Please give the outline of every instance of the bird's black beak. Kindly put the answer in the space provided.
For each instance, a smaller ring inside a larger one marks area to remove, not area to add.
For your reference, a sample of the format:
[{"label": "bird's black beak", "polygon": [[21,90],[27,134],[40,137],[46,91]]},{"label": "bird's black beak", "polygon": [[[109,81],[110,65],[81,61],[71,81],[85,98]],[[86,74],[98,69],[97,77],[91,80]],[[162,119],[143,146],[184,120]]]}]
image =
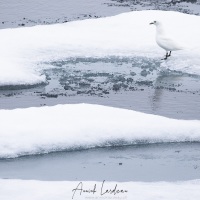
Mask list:
[{"label": "bird's black beak", "polygon": [[150,25],[154,24],[154,22],[151,22]]}]

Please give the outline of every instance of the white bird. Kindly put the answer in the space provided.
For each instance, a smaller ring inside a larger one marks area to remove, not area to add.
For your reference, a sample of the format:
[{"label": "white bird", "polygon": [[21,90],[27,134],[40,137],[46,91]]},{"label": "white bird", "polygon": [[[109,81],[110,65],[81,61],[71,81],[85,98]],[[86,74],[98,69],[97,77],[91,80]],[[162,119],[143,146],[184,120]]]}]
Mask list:
[{"label": "white bird", "polygon": [[161,22],[157,21],[153,21],[155,22],[151,22],[150,25],[152,25],[152,24],[156,26],[156,41],[158,45],[166,51],[166,54],[164,59],[166,60],[170,55],[171,57],[171,52],[174,51],[175,51],[183,49],[180,45],[178,45],[175,41],[171,39],[166,36]]}]

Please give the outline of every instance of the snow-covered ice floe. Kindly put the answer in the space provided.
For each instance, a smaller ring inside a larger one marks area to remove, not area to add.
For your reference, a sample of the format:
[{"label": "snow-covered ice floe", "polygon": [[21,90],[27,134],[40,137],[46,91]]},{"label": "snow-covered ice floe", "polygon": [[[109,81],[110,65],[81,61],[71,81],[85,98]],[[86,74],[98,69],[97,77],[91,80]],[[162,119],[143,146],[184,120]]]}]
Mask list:
[{"label": "snow-covered ice floe", "polygon": [[[7,200],[19,199],[22,200],[53,200],[57,199],[62,200],[76,199],[74,200],[87,199],[108,199],[147,200],[195,200],[200,199],[200,181],[196,180],[180,182],[125,182],[121,183],[113,182],[82,182],[82,186],[79,182],[70,182],[64,181],[60,182],[54,181],[51,182],[27,180],[0,180],[0,199]],[[82,192],[80,195],[80,190],[74,191],[77,187],[79,189],[82,187],[83,190],[93,190],[95,185],[96,184],[95,193],[89,192],[91,193]],[[119,189],[122,192],[116,193]],[[107,189],[110,193],[105,193]]]},{"label": "snow-covered ice floe", "polygon": [[115,108],[97,105],[83,104],[68,104],[66,105],[60,105],[49,107],[32,108],[9,110],[0,110],[0,158],[12,158],[24,155],[40,154],[57,151],[83,149],[96,147],[115,146],[138,144],[169,142],[186,142],[184,141],[196,142],[200,141],[200,120],[183,120],[171,119],[164,117],[142,113],[130,110]]},{"label": "snow-covered ice floe", "polygon": [[135,11],[111,17],[85,20],[53,25],[43,25],[32,27],[0,30],[0,85],[38,84],[45,81],[45,77],[42,70],[46,67],[43,63],[62,59],[68,59],[74,57],[96,57],[119,56],[141,56],[160,60],[165,53],[162,49],[158,47],[155,41],[155,27],[149,26],[149,23],[155,20],[161,21],[165,28],[165,32],[173,39],[186,48],[179,52],[175,52],[168,62],[163,62],[162,66],[177,70],[185,71],[191,73],[200,74],[200,20],[200,16],[196,16],[168,11]]}]

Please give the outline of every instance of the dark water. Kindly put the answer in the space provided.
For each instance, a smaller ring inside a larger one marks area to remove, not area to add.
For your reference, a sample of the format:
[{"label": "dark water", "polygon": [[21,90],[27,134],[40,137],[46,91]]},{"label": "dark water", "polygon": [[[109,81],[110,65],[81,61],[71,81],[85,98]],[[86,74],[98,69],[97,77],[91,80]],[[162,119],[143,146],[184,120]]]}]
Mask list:
[{"label": "dark water", "polygon": [[65,180],[73,181],[78,180],[84,181],[88,180],[99,181],[105,180],[110,181],[172,181],[183,180],[200,179],[200,147],[199,143],[173,143],[171,144],[156,144],[140,145],[123,147],[107,148],[93,149],[81,151],[52,153],[47,155],[22,157],[17,159],[4,160],[0,160],[0,178],[17,179],[23,179],[46,180],[52,181]]},{"label": "dark water", "polygon": [[70,21],[83,19],[103,17],[104,16],[110,16],[118,14],[124,12],[131,10],[124,7],[115,7],[109,6],[105,3],[113,1],[107,0],[109,1],[95,0],[33,0],[35,1],[29,0],[22,0],[18,1],[12,0],[0,0],[0,28],[20,27],[29,26],[33,26],[39,24],[65,23]]},{"label": "dark water", "polygon": [[177,11],[185,13],[199,15],[200,13],[200,1],[198,0],[136,0],[66,0],[33,0],[35,1],[27,0],[18,0],[20,1],[12,0],[0,0],[0,28],[20,27],[29,26],[33,26],[39,24],[66,23],[70,21],[91,18],[95,18],[115,15],[120,13],[132,11],[137,10],[170,10]]}]

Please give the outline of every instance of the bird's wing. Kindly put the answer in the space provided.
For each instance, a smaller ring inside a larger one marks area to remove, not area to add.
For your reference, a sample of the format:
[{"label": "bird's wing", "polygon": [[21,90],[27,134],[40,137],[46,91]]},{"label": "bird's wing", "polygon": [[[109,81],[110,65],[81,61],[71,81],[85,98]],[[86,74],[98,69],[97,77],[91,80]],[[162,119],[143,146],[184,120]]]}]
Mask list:
[{"label": "bird's wing", "polygon": [[157,41],[158,45],[165,49],[166,50],[171,51],[175,50],[179,50],[184,49],[180,46],[182,45],[180,45],[173,40],[169,38],[165,37],[158,37],[156,41]]}]

